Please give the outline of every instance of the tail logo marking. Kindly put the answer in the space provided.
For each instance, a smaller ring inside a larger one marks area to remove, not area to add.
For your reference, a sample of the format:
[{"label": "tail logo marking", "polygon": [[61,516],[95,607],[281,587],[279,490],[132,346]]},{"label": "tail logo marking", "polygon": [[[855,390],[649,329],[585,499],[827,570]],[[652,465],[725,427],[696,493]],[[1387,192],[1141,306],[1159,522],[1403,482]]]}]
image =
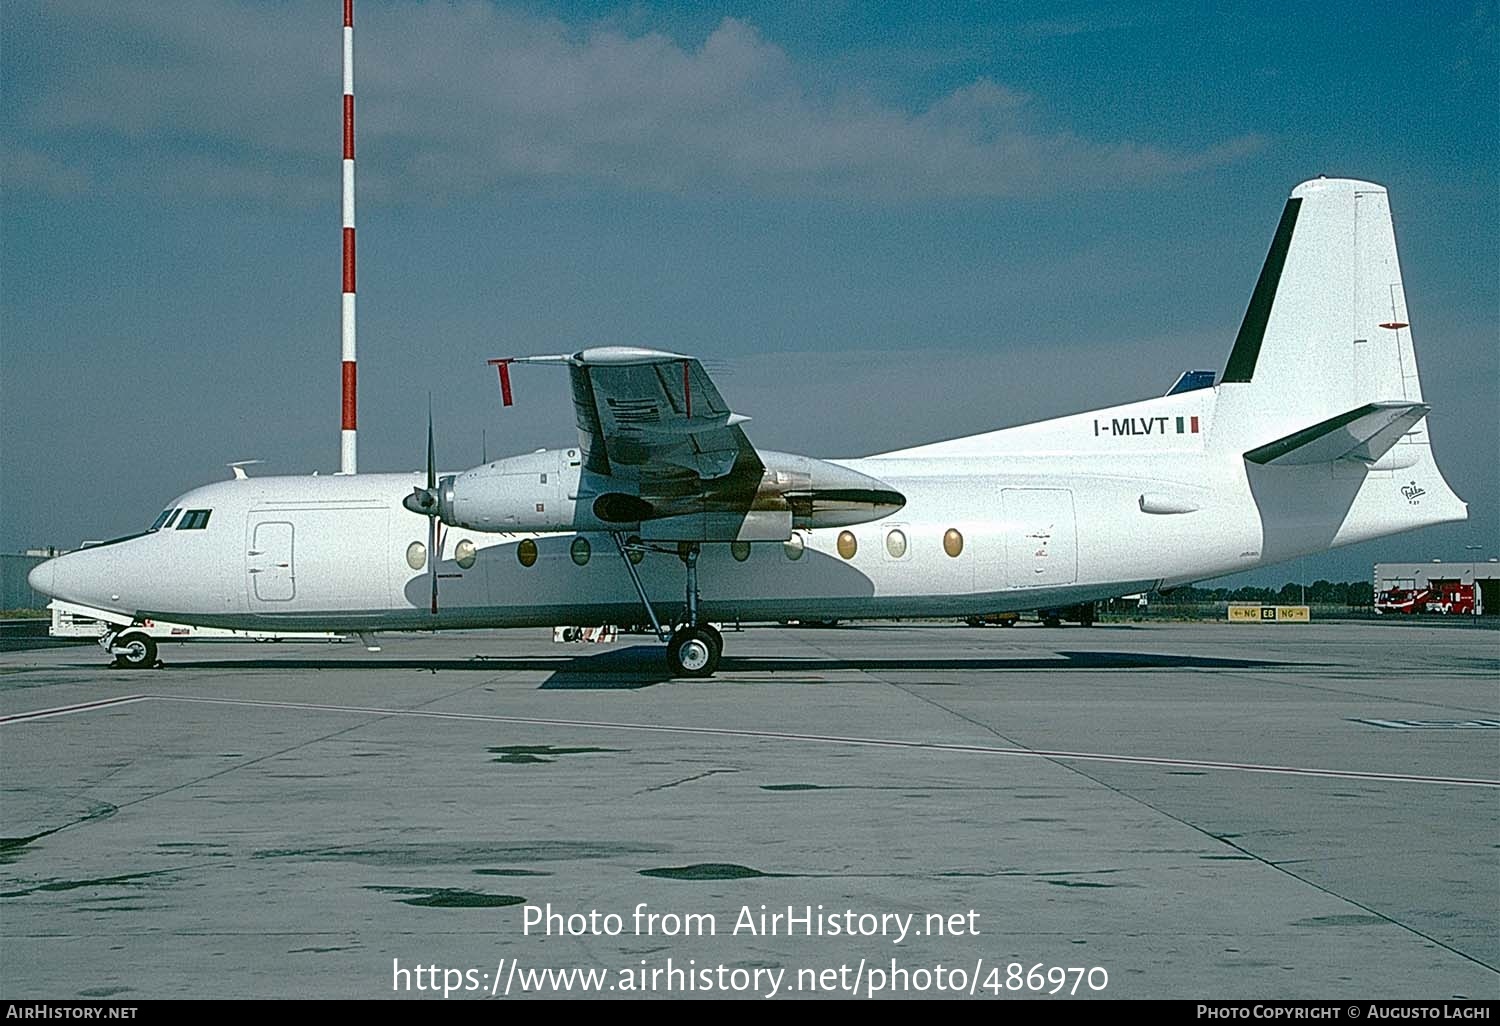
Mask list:
[{"label": "tail logo marking", "polygon": [[1408,501],[1412,505],[1419,505],[1419,497],[1425,494],[1425,489],[1419,487],[1415,481],[1411,481],[1407,486],[1402,486],[1400,490],[1402,494]]}]

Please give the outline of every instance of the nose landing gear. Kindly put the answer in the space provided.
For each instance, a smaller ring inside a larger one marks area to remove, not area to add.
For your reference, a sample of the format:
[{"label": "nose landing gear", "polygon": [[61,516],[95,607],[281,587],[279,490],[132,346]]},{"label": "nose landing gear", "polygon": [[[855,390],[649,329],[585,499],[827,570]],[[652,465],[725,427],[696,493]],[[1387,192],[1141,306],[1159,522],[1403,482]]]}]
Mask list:
[{"label": "nose landing gear", "polygon": [[117,635],[106,635],[100,639],[100,644],[108,652],[115,656],[114,667],[130,669],[147,669],[157,665],[157,645],[151,637],[138,631],[128,631]]}]

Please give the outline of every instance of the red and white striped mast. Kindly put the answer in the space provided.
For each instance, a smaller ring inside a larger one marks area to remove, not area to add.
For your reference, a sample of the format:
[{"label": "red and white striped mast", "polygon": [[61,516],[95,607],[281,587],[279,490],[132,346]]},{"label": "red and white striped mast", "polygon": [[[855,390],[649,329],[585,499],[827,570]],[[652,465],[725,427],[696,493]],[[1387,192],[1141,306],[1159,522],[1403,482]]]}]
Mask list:
[{"label": "red and white striped mast", "polygon": [[355,237],[353,34],[353,0],[344,0],[343,31],[343,150],[342,173],[342,299],[341,322],[342,348],[342,417],[340,474],[357,474],[357,429]]}]

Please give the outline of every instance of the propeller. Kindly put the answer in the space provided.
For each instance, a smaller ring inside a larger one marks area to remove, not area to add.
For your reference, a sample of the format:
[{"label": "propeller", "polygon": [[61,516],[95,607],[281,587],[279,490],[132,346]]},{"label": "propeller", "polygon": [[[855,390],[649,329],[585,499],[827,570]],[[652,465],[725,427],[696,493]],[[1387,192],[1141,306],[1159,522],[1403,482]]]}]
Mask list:
[{"label": "propeller", "polygon": [[412,512],[427,516],[429,520],[427,563],[431,589],[430,611],[435,616],[438,612],[438,564],[440,556],[439,524],[441,517],[441,506],[436,475],[434,434],[431,401],[429,396],[426,468],[426,488],[414,488],[412,494],[403,499],[403,506]]}]

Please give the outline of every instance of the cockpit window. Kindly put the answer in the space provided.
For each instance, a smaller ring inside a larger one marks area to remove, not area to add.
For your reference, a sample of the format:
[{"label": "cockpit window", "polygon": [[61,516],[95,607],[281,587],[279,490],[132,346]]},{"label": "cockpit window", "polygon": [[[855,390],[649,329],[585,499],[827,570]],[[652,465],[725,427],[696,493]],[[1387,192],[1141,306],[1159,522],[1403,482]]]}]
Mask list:
[{"label": "cockpit window", "polygon": [[180,511],[180,508],[171,508],[163,511],[148,529],[148,533],[153,532],[170,527],[171,523]]},{"label": "cockpit window", "polygon": [[207,527],[212,510],[186,510],[177,526],[177,530],[200,530]]}]

